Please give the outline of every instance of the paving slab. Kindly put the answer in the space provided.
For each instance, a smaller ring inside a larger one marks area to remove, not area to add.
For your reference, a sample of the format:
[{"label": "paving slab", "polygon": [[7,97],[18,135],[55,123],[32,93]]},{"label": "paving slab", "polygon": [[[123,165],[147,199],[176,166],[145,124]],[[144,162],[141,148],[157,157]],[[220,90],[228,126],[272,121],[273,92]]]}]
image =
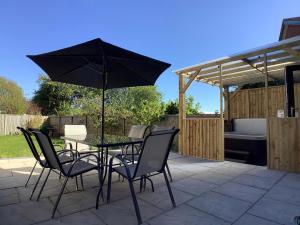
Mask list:
[{"label": "paving slab", "polygon": [[197,179],[191,178],[187,178],[172,183],[172,187],[179,190],[195,195],[199,195],[201,194],[217,187],[215,184],[210,183],[202,181]]},{"label": "paving slab", "polygon": [[53,219],[49,220],[39,223],[35,224],[36,225],[105,225],[105,223],[97,216],[89,210],[81,212],[72,214],[67,216],[61,217],[57,219]]},{"label": "paving slab", "polygon": [[260,218],[252,215],[246,214],[242,216],[238,221],[233,224],[234,225],[278,225],[278,223],[277,223]]},{"label": "paving slab", "polygon": [[229,225],[230,223],[205,213],[186,205],[182,205],[166,213],[164,213],[155,218],[148,221],[147,222],[152,225],[201,225]]},{"label": "paving slab", "polygon": [[218,185],[222,184],[229,181],[233,179],[232,177],[228,176],[218,173],[214,172],[210,170],[206,170],[208,171],[204,171],[192,176],[191,178],[199,179],[200,180],[211,183]]},{"label": "paving slab", "polygon": [[233,180],[234,182],[242,184],[247,185],[258,188],[267,189],[269,189],[276,183],[277,179],[266,177],[261,177],[245,174],[238,176],[237,178]]},{"label": "paving slab", "polygon": [[283,177],[278,183],[278,185],[287,187],[292,188],[299,189],[300,185],[300,174],[292,173],[288,173],[290,174],[285,174],[287,175]]},{"label": "paving slab", "polygon": [[249,211],[250,214],[273,221],[280,224],[289,225],[295,225],[293,221],[294,217],[300,215],[300,206],[295,205],[287,203],[285,203],[275,200],[267,198],[263,198],[252,208]]},{"label": "paving slab", "polygon": [[300,187],[298,187],[298,189],[286,187],[284,186],[277,185],[271,189],[265,196],[265,197],[280,201],[288,203],[295,204],[300,206]]},{"label": "paving slab", "polygon": [[259,166],[255,168],[254,169],[247,172],[246,173],[250,175],[262,177],[268,178],[279,179],[287,173],[283,171],[281,171],[268,169],[267,167],[263,167]]},{"label": "paving slab", "polygon": [[15,189],[17,188],[12,188],[8,189],[0,190],[0,206],[3,206],[11,204],[19,203],[19,199],[17,190]]},{"label": "paving slab", "polygon": [[14,204],[0,207],[0,225],[27,225],[35,223],[42,221],[49,220],[51,217],[51,213],[53,205],[51,203],[48,199],[45,199],[38,202],[35,201],[31,201],[23,202],[19,204]]},{"label": "paving slab", "polygon": [[0,168],[0,178],[7,177],[8,177],[12,176],[12,171],[9,169],[4,169]]},{"label": "paving slab", "polygon": [[[96,210],[97,209],[92,210],[99,218],[107,224],[112,225],[133,225],[137,224],[137,220],[132,200],[131,198],[127,198],[122,200],[103,205],[102,205]],[[138,202],[142,219],[144,221],[145,221],[162,213],[162,211],[140,199],[138,199]]]},{"label": "paving slab", "polygon": [[[62,215],[66,215],[70,214],[89,209],[94,208],[96,204],[96,200],[97,192],[96,190],[86,190],[84,191],[80,191],[68,193],[63,194],[59,203],[57,211]],[[50,198],[54,205],[57,199],[57,196],[55,196]]]},{"label": "paving slab", "polygon": [[234,198],[246,201],[251,203],[255,203],[258,199],[262,197],[266,192],[265,190],[259,189],[245,185],[240,184],[231,182],[230,182],[213,189],[214,193],[215,192],[233,197]]},{"label": "paving slab", "polygon": [[230,197],[216,193],[212,192],[207,192],[192,200],[187,203],[187,204],[200,210],[215,216],[229,222],[233,222],[236,220],[250,208],[251,204],[247,202]]},{"label": "paving slab", "polygon": [[[171,200],[166,185],[165,187],[161,187],[157,189],[155,189],[155,193],[149,190],[147,192],[143,192],[139,194],[137,196],[150,204],[154,205],[160,209],[162,210],[166,210],[171,209],[173,208]],[[178,206],[183,203],[186,202],[194,197],[193,195],[187,193],[173,188],[172,190],[176,205]]]}]

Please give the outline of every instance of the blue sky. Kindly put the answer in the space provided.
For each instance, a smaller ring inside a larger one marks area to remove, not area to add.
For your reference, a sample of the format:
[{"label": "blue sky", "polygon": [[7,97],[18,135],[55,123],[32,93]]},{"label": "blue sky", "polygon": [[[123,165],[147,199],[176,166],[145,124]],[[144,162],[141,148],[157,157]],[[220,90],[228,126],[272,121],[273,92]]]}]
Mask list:
[{"label": "blue sky", "polygon": [[[163,94],[164,100],[175,99],[178,95],[178,78],[172,71],[179,68],[242,51],[277,41],[281,24],[283,18],[299,16],[300,0],[253,0],[249,1],[231,0],[222,1],[218,0],[154,0],[148,1],[134,0],[120,1],[112,0],[108,1],[92,0],[28,0],[24,1],[16,0],[1,0],[0,5],[0,75],[17,82],[23,89],[26,97],[30,98],[37,87],[37,79],[42,70],[28,59],[24,55],[45,52],[65,47],[99,37],[106,41],[137,52],[171,63],[173,65],[157,81],[158,88]],[[201,105],[203,111],[213,111],[219,107],[219,93],[217,88],[194,82],[188,91]]]}]

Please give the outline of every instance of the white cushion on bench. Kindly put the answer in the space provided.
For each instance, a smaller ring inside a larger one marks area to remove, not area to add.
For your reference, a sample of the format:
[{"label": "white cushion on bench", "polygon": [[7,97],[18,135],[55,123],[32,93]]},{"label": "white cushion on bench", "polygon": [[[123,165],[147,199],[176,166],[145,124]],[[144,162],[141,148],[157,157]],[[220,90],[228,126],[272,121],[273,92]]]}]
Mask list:
[{"label": "white cushion on bench", "polygon": [[234,131],[235,132],[248,135],[252,134],[257,135],[257,134],[266,135],[266,119],[262,118],[253,118],[249,119],[234,119],[233,125]]},{"label": "white cushion on bench", "polygon": [[266,140],[266,135],[264,134],[248,134],[237,132],[225,132],[224,134],[224,138],[232,139],[236,139],[253,140]]}]

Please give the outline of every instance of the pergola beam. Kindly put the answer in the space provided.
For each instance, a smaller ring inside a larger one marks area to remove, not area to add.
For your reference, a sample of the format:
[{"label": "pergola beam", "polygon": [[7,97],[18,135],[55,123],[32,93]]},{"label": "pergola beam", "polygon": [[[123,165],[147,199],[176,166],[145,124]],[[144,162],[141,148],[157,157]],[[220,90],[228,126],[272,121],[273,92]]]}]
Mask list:
[{"label": "pergola beam", "polygon": [[191,75],[191,78],[190,76],[189,80],[185,85],[182,91],[185,93],[187,89],[188,89],[191,84],[199,74],[201,71],[202,70],[199,70],[197,71]]},{"label": "pergola beam", "polygon": [[[263,72],[264,64],[263,62],[256,65],[256,68],[251,67],[249,64],[245,65],[241,67],[235,67],[234,69],[224,70],[224,66],[223,69],[223,75],[221,76],[225,77],[228,76],[233,75],[233,76],[245,73],[247,73],[249,74],[255,71],[258,71],[257,69],[259,69],[260,74],[262,70]],[[278,59],[275,61],[269,62],[268,65],[269,68],[278,66],[284,68],[285,66],[285,64],[292,64],[299,61],[299,58],[293,57],[294,56],[291,57]],[[197,78],[200,79],[206,78],[209,82],[211,79],[215,79],[218,80],[219,72],[216,72],[212,73],[199,75]]]},{"label": "pergola beam", "polygon": [[283,50],[294,56],[295,57],[296,57],[300,58],[300,52],[299,52],[292,48],[286,48]]},{"label": "pergola beam", "polygon": [[282,49],[291,47],[298,46],[300,45],[300,35],[285,40],[261,47],[237,54],[218,59],[216,60],[210,61],[192,66],[188,67],[175,71],[176,72],[182,73],[186,73],[205,68],[216,66],[234,61],[243,59],[244,58],[248,58],[253,57],[271,52],[282,50]]}]

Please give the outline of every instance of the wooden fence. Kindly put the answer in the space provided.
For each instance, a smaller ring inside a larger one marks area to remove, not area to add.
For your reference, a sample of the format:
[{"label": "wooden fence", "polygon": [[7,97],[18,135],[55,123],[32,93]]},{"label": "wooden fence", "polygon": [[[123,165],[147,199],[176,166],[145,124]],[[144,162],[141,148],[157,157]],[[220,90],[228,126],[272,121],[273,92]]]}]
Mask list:
[{"label": "wooden fence", "polygon": [[[240,90],[235,93],[230,93],[228,107],[225,107],[225,110],[228,110],[229,119],[240,118],[266,118],[265,109],[265,88],[256,88],[254,89],[250,89]],[[277,110],[280,109],[282,110],[285,109],[285,87],[283,86],[268,87],[269,117],[277,117]],[[300,84],[294,84],[295,106],[296,110],[300,111]],[[224,101],[228,101],[227,99]]]},{"label": "wooden fence", "polygon": [[185,155],[203,158],[215,160],[224,160],[224,142],[223,133],[221,127],[223,125],[224,121],[219,118],[195,118],[191,119],[185,119],[184,121],[185,127],[183,149],[182,154]]},{"label": "wooden fence", "polygon": [[269,118],[268,121],[268,168],[273,169],[282,170],[292,172],[300,172],[300,118]]},{"label": "wooden fence", "polygon": [[5,114],[0,114],[0,135],[10,135],[19,133],[19,131],[16,126],[27,127],[28,122],[38,117],[42,119],[42,120],[46,120],[47,118],[46,116],[32,115],[23,115]]}]

